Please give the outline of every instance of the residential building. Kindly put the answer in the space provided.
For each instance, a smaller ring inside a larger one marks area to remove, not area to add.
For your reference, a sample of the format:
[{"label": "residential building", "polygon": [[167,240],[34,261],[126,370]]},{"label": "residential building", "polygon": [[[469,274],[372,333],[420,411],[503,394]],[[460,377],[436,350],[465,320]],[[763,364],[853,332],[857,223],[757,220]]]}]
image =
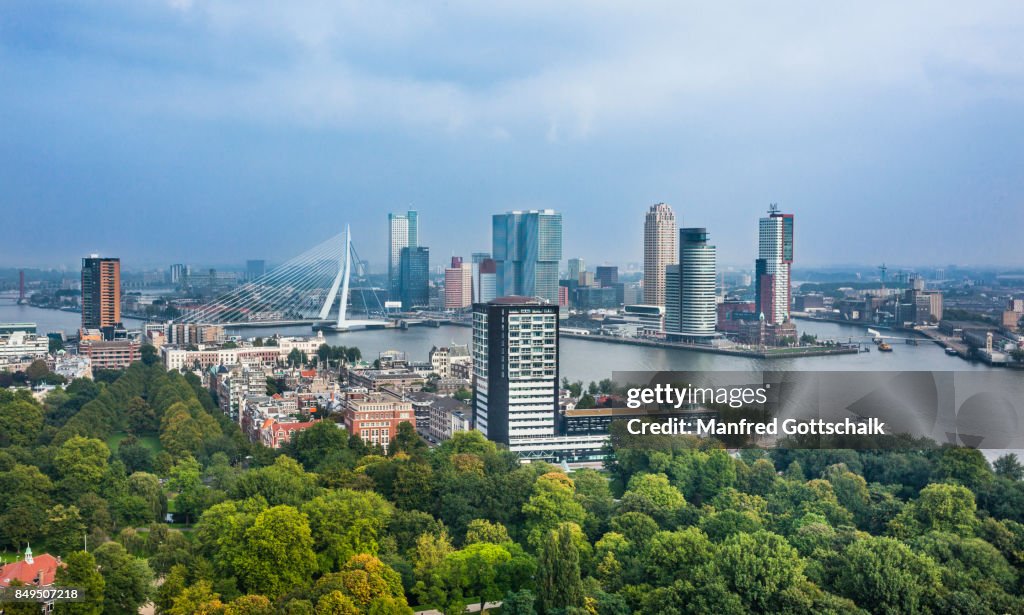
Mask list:
[{"label": "residential building", "polygon": [[497,264],[492,258],[486,258],[479,263],[478,283],[474,286],[476,295],[475,302],[485,303],[490,301],[497,297],[497,283],[496,278]]},{"label": "residential building", "polygon": [[82,329],[98,329],[105,340],[112,340],[115,336],[115,329],[122,328],[121,319],[121,295],[120,262],[119,258],[102,258],[97,255],[82,259],[81,282],[81,315]]},{"label": "residential building", "polygon": [[49,587],[54,583],[57,570],[63,566],[60,558],[46,553],[34,557],[31,546],[27,546],[23,559],[3,565],[0,569],[0,587],[6,588],[11,586],[11,582],[18,581],[25,586],[42,587]]},{"label": "residential building", "polygon": [[391,440],[397,434],[399,423],[409,422],[415,429],[416,425],[414,411],[411,402],[398,399],[385,393],[353,390],[347,394],[344,415],[345,428],[352,434],[358,436],[365,442],[378,445],[387,450]]},{"label": "residential building", "polygon": [[651,206],[645,217],[644,234],[644,250],[643,303],[647,305],[656,305],[661,306],[666,304],[666,288],[665,275],[668,266],[678,263],[678,254],[676,242],[677,224],[675,215],[670,206],[664,203],[659,203]]},{"label": "residential building", "polygon": [[460,310],[471,306],[473,295],[473,266],[469,263],[463,262],[462,257],[452,257],[451,266],[445,270],[444,308],[450,310]]},{"label": "residential building", "polygon": [[782,214],[774,204],[770,208],[767,217],[759,219],[759,249],[755,267],[755,299],[757,312],[765,314],[765,321],[769,324],[779,324],[789,320],[791,301],[791,268],[793,261],[793,214]]},{"label": "residential building", "polygon": [[552,304],[558,304],[558,290],[559,266],[562,255],[562,218],[560,213],[550,209],[545,210],[515,211],[493,216],[493,257],[496,263],[496,293],[498,297],[513,296],[538,297]]},{"label": "residential building", "polygon": [[390,298],[395,301],[400,295],[400,266],[401,252],[403,248],[414,248],[418,246],[418,213],[411,209],[405,214],[389,213],[388,218],[389,224],[388,247],[388,278],[390,294]]},{"label": "residential building", "polygon": [[558,409],[558,306],[530,297],[510,296],[496,299],[488,304],[474,304],[473,323],[473,360],[474,364],[473,415],[474,427],[490,439],[507,445],[516,440],[555,435],[555,415]]},{"label": "residential building", "polygon": [[451,344],[453,345],[446,347],[433,347],[429,353],[429,361],[431,365],[432,372],[437,374],[443,378],[452,378],[452,366],[459,363],[466,364],[472,364],[472,357],[468,345]]},{"label": "residential building", "polygon": [[295,421],[279,420],[272,418],[268,418],[264,422],[260,430],[260,442],[265,446],[270,448],[277,449],[290,442],[294,435],[311,427],[317,423],[317,421]]},{"label": "residential building", "polygon": [[107,369],[124,369],[132,363],[141,359],[140,348],[140,342],[136,340],[116,340],[114,341],[82,341],[79,345],[79,353],[90,360],[92,370]]}]

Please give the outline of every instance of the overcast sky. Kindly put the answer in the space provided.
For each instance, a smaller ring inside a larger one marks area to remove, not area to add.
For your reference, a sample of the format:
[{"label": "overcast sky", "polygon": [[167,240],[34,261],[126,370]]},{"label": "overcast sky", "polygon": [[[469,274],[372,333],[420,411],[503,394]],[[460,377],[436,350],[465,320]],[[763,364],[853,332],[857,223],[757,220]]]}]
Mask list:
[{"label": "overcast sky", "polygon": [[254,257],[282,261],[352,225],[358,252],[376,264],[385,261],[386,211],[420,210],[420,242],[431,247],[433,264],[490,247],[490,215],[514,208],[551,207],[564,213],[564,258],[580,255],[593,264],[641,260],[643,214],[652,202],[668,201],[686,226],[707,226],[724,265],[752,265],[758,219],[771,201],[796,214],[797,265],[847,263],[1024,265],[1024,11],[1020,2],[782,2],[720,3],[560,1],[401,3],[206,1],[63,3],[7,0],[0,7],[0,266],[72,263],[89,251],[121,256],[126,267],[186,263],[231,263]]}]

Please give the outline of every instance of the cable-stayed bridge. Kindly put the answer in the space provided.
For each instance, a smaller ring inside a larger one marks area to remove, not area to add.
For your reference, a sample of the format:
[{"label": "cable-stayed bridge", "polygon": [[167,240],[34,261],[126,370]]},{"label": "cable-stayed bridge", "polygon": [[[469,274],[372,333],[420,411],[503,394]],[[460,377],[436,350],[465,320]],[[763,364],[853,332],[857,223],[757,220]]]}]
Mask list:
[{"label": "cable-stayed bridge", "polygon": [[[387,322],[385,309],[377,292],[358,292],[363,304],[350,306],[350,286],[353,262],[360,262],[352,244],[350,230],[347,225],[345,231],[274,268],[262,276],[237,287],[209,302],[186,312],[175,323],[215,324],[236,327],[249,327],[310,324],[318,327],[339,330],[385,326]],[[368,317],[362,320],[349,318],[349,311],[353,308],[358,309]]]}]

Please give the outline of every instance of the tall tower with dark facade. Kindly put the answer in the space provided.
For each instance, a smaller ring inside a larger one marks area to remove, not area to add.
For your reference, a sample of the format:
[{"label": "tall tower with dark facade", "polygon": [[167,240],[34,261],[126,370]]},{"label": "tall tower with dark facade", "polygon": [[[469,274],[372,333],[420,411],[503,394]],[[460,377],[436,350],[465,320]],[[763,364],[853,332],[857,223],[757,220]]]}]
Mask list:
[{"label": "tall tower with dark facade", "polygon": [[491,440],[509,445],[520,441],[555,436],[559,389],[558,344],[558,306],[535,298],[507,295],[486,303],[478,303],[473,306],[473,426]]},{"label": "tall tower with dark facade", "polygon": [[120,301],[120,258],[102,258],[97,255],[82,259],[81,284],[82,329],[99,329],[105,339],[113,339],[115,329],[121,326]]}]

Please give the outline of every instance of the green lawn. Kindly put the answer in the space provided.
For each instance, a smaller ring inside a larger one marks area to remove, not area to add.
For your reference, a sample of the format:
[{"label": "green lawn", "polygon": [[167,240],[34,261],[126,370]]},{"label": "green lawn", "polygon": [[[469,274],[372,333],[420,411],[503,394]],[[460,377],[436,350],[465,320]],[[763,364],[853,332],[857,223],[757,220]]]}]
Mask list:
[{"label": "green lawn", "polygon": [[[155,454],[162,451],[162,447],[157,436],[144,436],[138,439],[141,444],[149,449]],[[116,454],[120,442],[130,434],[124,432],[120,432],[112,435],[108,438],[106,442],[112,453]]]}]

